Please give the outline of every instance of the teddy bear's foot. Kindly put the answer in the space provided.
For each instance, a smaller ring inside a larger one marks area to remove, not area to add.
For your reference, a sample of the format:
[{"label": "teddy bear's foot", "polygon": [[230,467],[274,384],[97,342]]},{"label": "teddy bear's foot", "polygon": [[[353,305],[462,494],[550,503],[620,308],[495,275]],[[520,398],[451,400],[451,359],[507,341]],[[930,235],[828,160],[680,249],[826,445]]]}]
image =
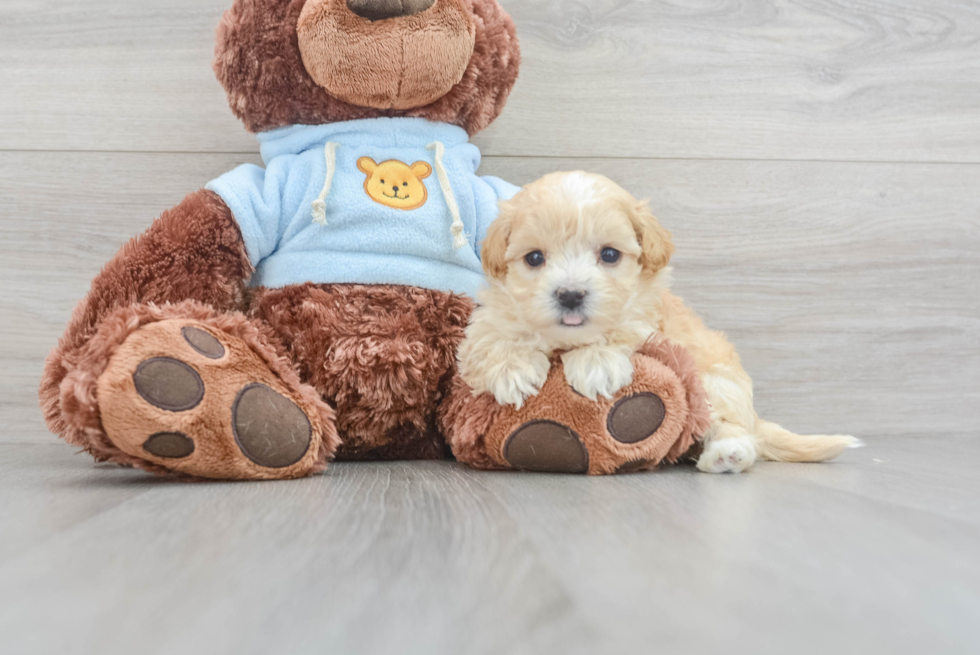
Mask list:
[{"label": "teddy bear's foot", "polygon": [[321,469],[338,445],[331,413],[310,387],[302,384],[286,362],[277,356],[242,316],[234,330],[223,331],[220,318],[212,320],[174,319],[147,323],[129,334],[113,352],[97,381],[98,410],[106,439],[127,457],[106,456],[102,458],[134,464],[157,472],[169,471],[211,479],[281,479],[302,477]]},{"label": "teddy bear's foot", "polygon": [[[610,399],[590,400],[576,393],[566,382],[560,361],[556,358],[546,382],[537,396],[531,397],[522,409],[497,405],[489,393],[464,400],[467,406],[449,411],[451,442],[458,459],[479,468],[507,468],[545,472],[584,473],[595,475],[632,472],[654,468],[665,460],[675,461],[688,450],[707,427],[709,419],[708,409],[690,357],[682,350],[664,342],[648,343],[634,358],[634,381]],[[452,403],[459,403],[459,397],[454,395]]]},{"label": "teddy bear's foot", "polygon": [[[548,472],[587,473],[631,472],[655,466],[666,454],[641,447],[630,447],[650,440],[649,447],[657,443],[670,445],[677,436],[668,429],[657,440],[653,439],[663,425],[666,417],[666,409],[659,395],[650,391],[620,396],[612,408],[604,407],[578,408],[579,420],[572,418],[568,422],[579,426],[580,433],[571,426],[553,420],[533,419],[523,423],[506,437],[501,445],[503,459],[514,468],[531,471]],[[591,451],[605,451],[603,459],[618,460],[628,456],[629,460],[613,469],[607,462],[601,462],[592,470],[591,464],[594,459],[587,444],[591,444]],[[605,426],[595,425],[594,415],[606,416]]]}]

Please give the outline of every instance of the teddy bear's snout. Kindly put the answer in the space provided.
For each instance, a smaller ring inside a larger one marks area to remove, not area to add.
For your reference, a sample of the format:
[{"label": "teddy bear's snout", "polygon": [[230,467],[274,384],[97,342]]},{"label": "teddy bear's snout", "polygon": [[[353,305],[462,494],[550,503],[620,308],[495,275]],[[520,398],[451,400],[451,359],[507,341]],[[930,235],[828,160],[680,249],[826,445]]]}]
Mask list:
[{"label": "teddy bear's snout", "polygon": [[347,0],[347,7],[356,14],[373,21],[413,15],[427,10],[434,4],[436,0]]}]

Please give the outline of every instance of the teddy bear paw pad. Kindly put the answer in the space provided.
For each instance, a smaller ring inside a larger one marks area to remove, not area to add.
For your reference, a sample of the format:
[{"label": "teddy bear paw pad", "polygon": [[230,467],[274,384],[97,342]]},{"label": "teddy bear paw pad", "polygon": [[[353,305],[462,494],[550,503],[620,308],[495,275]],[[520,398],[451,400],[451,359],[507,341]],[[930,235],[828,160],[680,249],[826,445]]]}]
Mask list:
[{"label": "teddy bear paw pad", "polygon": [[173,412],[187,411],[199,405],[204,396],[205,390],[204,383],[199,374],[189,365],[179,360],[168,357],[158,357],[141,362],[133,376],[136,391],[144,400],[161,409]]},{"label": "teddy bear paw pad", "polygon": [[608,415],[607,428],[610,435],[618,442],[628,444],[638,443],[647,439],[654,435],[663,423],[666,416],[666,409],[660,397],[653,393],[645,392],[626,397],[618,401]]},{"label": "teddy bear paw pad", "polygon": [[195,447],[193,440],[183,433],[177,432],[163,432],[152,435],[143,445],[143,449],[152,455],[168,459],[180,459],[188,457],[193,454]]},{"label": "teddy bear paw pad", "polygon": [[516,430],[507,441],[504,450],[504,458],[513,466],[520,469],[539,472],[584,473],[588,471],[589,455],[579,436],[570,428],[554,421],[540,420],[525,424]]},{"label": "teddy bear paw pad", "polygon": [[238,395],[232,410],[233,420],[232,424],[236,440],[243,453],[251,460],[261,466],[271,468],[284,468],[299,462],[307,452],[311,444],[313,432],[308,417],[294,402],[264,384],[248,384]]},{"label": "teddy bear paw pad", "polygon": [[219,359],[223,357],[226,351],[224,347],[218,339],[210,333],[198,328],[190,326],[185,326],[181,331],[182,335],[189,345],[198,353],[210,359]]}]

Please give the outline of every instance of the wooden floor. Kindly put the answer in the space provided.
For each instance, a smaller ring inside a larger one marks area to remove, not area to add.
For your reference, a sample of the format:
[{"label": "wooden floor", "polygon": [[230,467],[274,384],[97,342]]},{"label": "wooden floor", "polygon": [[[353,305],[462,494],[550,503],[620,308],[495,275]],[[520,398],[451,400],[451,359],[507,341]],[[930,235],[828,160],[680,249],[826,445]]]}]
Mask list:
[{"label": "wooden floor", "polygon": [[501,0],[518,24],[525,59],[521,79],[503,116],[475,140],[485,153],[483,170],[522,185],[551,170],[584,168],[608,174],[651,203],[676,240],[675,290],[736,342],[756,385],[760,413],[797,430],[857,433],[870,445],[826,466],[764,465],[742,477],[701,476],[688,469],[603,480],[468,472],[452,464],[347,465],[303,482],[248,485],[177,485],[92,463],[48,434],[35,402],[42,362],[102,263],[163,210],[238,163],[258,161],[256,143],[234,119],[210,70],[215,25],[231,0],[0,0],[0,421],[0,653],[231,652],[469,653],[574,652],[980,652],[980,427],[980,2],[973,0]]},{"label": "wooden floor", "polygon": [[742,476],[708,476],[688,467],[606,479],[467,471],[455,463],[343,464],[324,475],[299,482],[189,485],[159,481],[139,473],[92,464],[63,445],[6,445],[0,452],[0,653],[234,653],[242,655],[277,653],[722,653],[977,653],[980,615],[980,442],[973,437],[879,438],[831,465],[763,465]]}]

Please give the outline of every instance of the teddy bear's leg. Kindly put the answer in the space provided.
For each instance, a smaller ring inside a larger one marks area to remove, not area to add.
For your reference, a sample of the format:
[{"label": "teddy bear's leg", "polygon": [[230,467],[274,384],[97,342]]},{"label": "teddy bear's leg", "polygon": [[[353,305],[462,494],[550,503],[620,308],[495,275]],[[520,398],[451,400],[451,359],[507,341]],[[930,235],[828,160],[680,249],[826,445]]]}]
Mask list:
[{"label": "teddy bear's leg", "polygon": [[325,285],[308,284],[280,289],[260,289],[256,296],[252,314],[269,323],[294,358],[303,380],[312,385],[335,408],[338,433],[343,442],[336,456],[341,460],[444,459],[449,452],[436,420],[436,408],[446,391],[455,368],[455,354],[472,309],[472,301],[463,296],[405,286]]},{"label": "teddy bear's leg", "polygon": [[100,458],[131,464],[155,471],[170,471],[211,479],[277,479],[301,477],[322,469],[338,445],[332,411],[313,388],[303,383],[267,325],[236,312],[222,314],[192,301],[163,307],[136,305],[119,310],[102,321],[98,333],[82,348],[76,368],[66,376],[61,389],[66,418],[75,428],[86,431],[91,450]]},{"label": "teddy bear's leg", "polygon": [[60,387],[63,380],[76,366],[79,351],[96,333],[105,318],[118,309],[141,303],[160,304],[190,300],[221,310],[239,310],[244,308],[244,289],[252,270],[240,232],[230,210],[216,194],[202,190],[192,194],[156,220],[145,233],[125,244],[93,281],[89,293],[76,307],[65,333],[47,358],[39,390],[40,400],[49,428],[71,442],[60,403]]},{"label": "teddy bear's leg", "polygon": [[[201,191],[187,197],[180,205],[164,213],[144,234],[126,244],[94,280],[89,295],[77,306],[67,331],[47,360],[39,394],[49,428],[67,441],[88,451],[101,461],[112,461],[160,472],[173,470],[208,477],[292,477],[317,469],[335,445],[329,409],[309,387],[301,384],[269,327],[238,312],[245,306],[245,284],[252,270],[237,226],[227,206],[213,192]],[[261,428],[265,419],[291,425],[286,439]]]},{"label": "teddy bear's leg", "polygon": [[491,469],[517,469],[547,472],[584,473],[595,475],[638,471],[653,468],[665,461],[674,462],[689,450],[708,427],[710,414],[691,358],[683,349],[663,341],[647,343],[634,358],[634,381],[610,399],[590,400],[576,393],[566,382],[560,359],[556,359],[547,381],[537,396],[530,397],[522,409],[499,405],[490,394],[474,395],[461,379],[455,379],[440,417],[454,453],[458,459],[476,468]]}]

